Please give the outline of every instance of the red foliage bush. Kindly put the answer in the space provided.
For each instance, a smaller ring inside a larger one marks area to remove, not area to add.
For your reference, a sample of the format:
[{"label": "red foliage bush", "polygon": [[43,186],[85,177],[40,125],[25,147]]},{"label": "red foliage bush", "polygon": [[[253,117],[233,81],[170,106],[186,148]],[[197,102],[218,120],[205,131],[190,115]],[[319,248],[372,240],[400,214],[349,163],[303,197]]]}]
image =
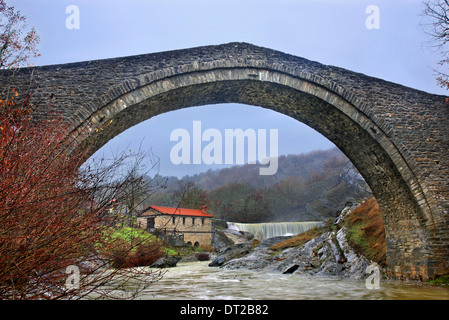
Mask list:
[{"label": "red foliage bush", "polygon": [[[48,298],[55,299],[75,294],[64,289],[67,278],[66,268],[94,256],[102,257],[118,244],[106,241],[104,236],[112,217],[104,214],[114,196],[113,188],[108,185],[106,195],[98,193],[104,183],[104,176],[95,171],[84,172],[79,169],[85,158],[83,151],[73,151],[72,140],[66,139],[67,127],[56,117],[40,121],[32,117],[32,106],[22,102],[16,103],[15,98],[17,94],[13,91],[8,98],[0,101],[0,299],[33,299]],[[149,264],[160,255],[157,242],[150,246],[139,246],[134,255],[125,259],[124,265]],[[108,277],[112,278],[113,273],[106,272],[104,277],[97,277],[103,284]],[[86,283],[80,290],[92,287],[92,283]],[[116,249],[130,251],[130,245]]]},{"label": "red foliage bush", "polygon": [[121,245],[117,246],[111,251],[110,256],[111,263],[113,268],[128,268],[140,266],[150,266],[165,254],[161,251],[161,245],[158,241],[154,241],[151,243],[142,243],[133,248],[130,248],[129,244],[124,243]]}]

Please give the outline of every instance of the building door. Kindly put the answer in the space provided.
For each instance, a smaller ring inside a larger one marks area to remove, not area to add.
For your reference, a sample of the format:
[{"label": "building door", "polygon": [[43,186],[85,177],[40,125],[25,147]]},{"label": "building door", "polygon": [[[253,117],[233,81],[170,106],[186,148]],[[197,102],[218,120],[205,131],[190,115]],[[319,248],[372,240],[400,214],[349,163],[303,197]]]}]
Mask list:
[{"label": "building door", "polygon": [[154,231],[155,223],[155,218],[153,217],[151,218],[147,218],[147,231],[152,232]]}]

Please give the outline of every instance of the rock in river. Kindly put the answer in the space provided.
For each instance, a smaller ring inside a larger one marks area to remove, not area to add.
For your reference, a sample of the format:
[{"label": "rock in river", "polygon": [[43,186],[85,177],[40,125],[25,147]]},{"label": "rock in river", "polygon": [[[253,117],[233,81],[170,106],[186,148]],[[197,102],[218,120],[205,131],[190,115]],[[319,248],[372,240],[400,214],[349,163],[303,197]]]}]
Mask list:
[{"label": "rock in river", "polygon": [[156,268],[162,268],[175,267],[182,257],[178,256],[167,256],[161,258],[151,265],[151,267]]}]

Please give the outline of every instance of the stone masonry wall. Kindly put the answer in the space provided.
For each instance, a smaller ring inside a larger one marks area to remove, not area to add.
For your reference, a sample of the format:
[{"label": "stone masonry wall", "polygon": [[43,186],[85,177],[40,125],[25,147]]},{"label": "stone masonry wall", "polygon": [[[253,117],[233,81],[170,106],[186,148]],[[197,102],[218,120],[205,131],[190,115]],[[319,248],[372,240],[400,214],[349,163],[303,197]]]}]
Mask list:
[{"label": "stone masonry wall", "polygon": [[[161,215],[155,215],[155,229],[169,234],[175,231],[178,234],[183,234],[185,244],[190,242],[193,246],[197,241],[200,246],[210,246],[212,238],[212,227],[211,218],[204,217],[183,216]],[[147,226],[147,217],[153,216],[145,214],[138,218],[138,226],[146,230]]]},{"label": "stone masonry wall", "polygon": [[33,103],[42,107],[35,113],[44,116],[53,110],[61,114],[74,132],[81,133],[77,138],[80,144],[87,143],[92,153],[113,137],[135,124],[161,113],[186,107],[211,103],[237,102],[270,108],[288,115],[311,126],[333,141],[350,159],[367,181],[380,204],[387,232],[387,255],[391,276],[424,279],[449,272],[449,136],[448,132],[449,106],[445,102],[446,97],[431,94],[333,66],[329,66],[280,52],[243,43],[225,44],[135,56],[40,67],[0,72],[0,80],[3,90],[14,87],[23,95],[30,91]]}]

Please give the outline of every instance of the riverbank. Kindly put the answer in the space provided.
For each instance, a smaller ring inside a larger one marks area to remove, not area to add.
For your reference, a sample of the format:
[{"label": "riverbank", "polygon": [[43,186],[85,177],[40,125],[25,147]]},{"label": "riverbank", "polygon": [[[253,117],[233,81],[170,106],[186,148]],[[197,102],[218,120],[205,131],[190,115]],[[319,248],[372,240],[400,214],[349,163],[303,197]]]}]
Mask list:
[{"label": "riverbank", "polygon": [[236,269],[261,270],[265,272],[275,272],[283,274],[289,274],[313,276],[325,276],[358,279],[363,279],[370,275],[366,273],[367,266],[375,266],[381,270],[385,263],[385,234],[377,203],[373,197],[359,204],[349,205],[343,209],[340,214],[334,221],[330,221],[324,226],[315,228],[296,236],[273,237],[259,242],[254,240],[237,244],[224,249],[209,265],[213,267],[236,270]]}]

